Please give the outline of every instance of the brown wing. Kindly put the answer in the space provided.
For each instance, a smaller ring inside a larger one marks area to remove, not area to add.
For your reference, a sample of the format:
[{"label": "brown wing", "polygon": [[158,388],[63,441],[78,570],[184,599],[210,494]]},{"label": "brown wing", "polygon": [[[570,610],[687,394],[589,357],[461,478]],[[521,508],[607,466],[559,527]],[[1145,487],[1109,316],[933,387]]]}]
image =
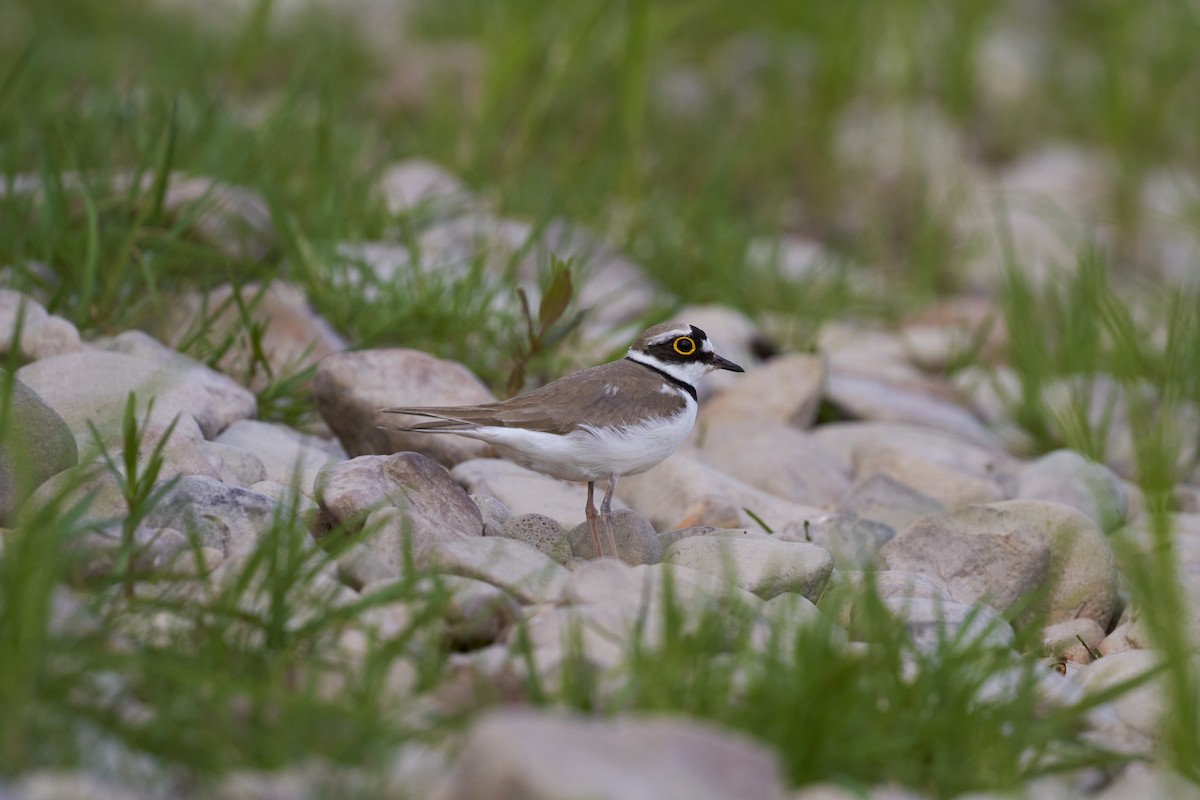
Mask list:
[{"label": "brown wing", "polygon": [[[684,407],[684,401],[677,391],[664,392],[665,381],[650,369],[627,360],[620,360],[573,373],[523,395],[499,402],[467,407],[403,407],[380,409],[386,413],[408,414],[434,418],[431,422],[419,423],[401,430],[452,431],[456,428],[480,426],[516,427],[565,435],[579,426],[579,420],[586,419],[591,426],[621,428],[636,424],[646,417],[671,415]],[[618,387],[616,395],[607,387]],[[635,405],[628,402],[629,398],[637,398]]]}]

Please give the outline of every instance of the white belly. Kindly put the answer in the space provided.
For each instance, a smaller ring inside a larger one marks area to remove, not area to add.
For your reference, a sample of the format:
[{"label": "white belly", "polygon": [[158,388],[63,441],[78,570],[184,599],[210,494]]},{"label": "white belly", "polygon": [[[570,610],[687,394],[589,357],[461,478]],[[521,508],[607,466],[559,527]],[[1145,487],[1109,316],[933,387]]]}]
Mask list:
[{"label": "white belly", "polygon": [[644,472],[663,460],[676,450],[693,426],[697,410],[696,403],[688,395],[685,409],[667,420],[620,429],[590,429],[576,430],[566,436],[534,431],[494,428],[472,432],[472,436],[492,443],[502,455],[523,466],[564,480],[589,481]]}]

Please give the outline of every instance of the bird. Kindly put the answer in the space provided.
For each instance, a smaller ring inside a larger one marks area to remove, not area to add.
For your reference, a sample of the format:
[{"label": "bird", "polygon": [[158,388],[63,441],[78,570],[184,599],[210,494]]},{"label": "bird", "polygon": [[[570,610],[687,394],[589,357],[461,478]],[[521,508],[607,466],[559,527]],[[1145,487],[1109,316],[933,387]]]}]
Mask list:
[{"label": "bird", "polygon": [[[425,417],[426,421],[389,428],[397,431],[460,435],[489,443],[503,456],[524,467],[559,479],[588,483],[585,515],[597,556],[603,554],[597,529],[597,518],[604,523],[609,543],[617,556],[611,521],[611,500],[620,477],[643,473],[673,454],[693,427],[698,410],[697,380],[716,369],[742,373],[743,367],[717,354],[705,331],[691,324],[668,322],[648,328],[634,341],[623,358],[574,372],[526,393],[505,400],[473,406],[397,407],[378,409],[379,413]],[[598,513],[594,504],[595,481],[606,480],[608,485]]]}]

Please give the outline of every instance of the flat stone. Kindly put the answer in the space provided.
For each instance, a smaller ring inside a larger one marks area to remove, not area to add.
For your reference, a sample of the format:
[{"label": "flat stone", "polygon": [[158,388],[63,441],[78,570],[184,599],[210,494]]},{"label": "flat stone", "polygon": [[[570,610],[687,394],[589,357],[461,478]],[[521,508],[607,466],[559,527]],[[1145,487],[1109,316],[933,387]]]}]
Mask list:
[{"label": "flat stone", "polygon": [[[987,606],[966,604],[938,599],[904,597],[883,600],[884,607],[899,619],[906,628],[915,646],[926,651],[936,651],[952,640],[960,647],[984,646],[1004,649],[1013,648],[1015,636],[1009,623]],[[860,607],[853,610],[850,627],[851,635],[862,635],[868,631]]]},{"label": "flat stone", "polygon": [[[401,546],[391,547],[387,535],[383,534],[384,522],[380,520],[372,520],[373,514],[364,526],[367,531],[375,532],[354,544],[338,557],[335,574],[338,580],[347,586],[360,592],[370,584],[397,578],[402,574],[404,564]],[[385,514],[389,509],[381,509],[374,514]],[[374,543],[379,538],[384,540],[382,545]],[[397,509],[390,509],[398,514],[403,514]]]},{"label": "flat stone", "polygon": [[501,536],[526,543],[548,556],[560,564],[564,564],[571,558],[571,549],[566,532],[556,520],[541,514],[524,514],[508,518],[504,526]]},{"label": "flat stone", "polygon": [[469,459],[483,457],[491,452],[490,446],[478,441],[450,434],[409,433],[383,429],[419,422],[420,418],[378,413],[381,407],[471,405],[495,401],[494,397],[483,383],[461,364],[443,360],[416,350],[400,349],[382,349],[341,353],[324,358],[318,366],[314,382],[315,397],[318,410],[350,456],[388,454],[400,451],[419,452],[448,467]]},{"label": "flat stone", "polygon": [[[760,529],[740,528],[718,528],[711,526],[694,526],[655,534],[664,550],[676,541],[695,536],[710,536],[732,538],[751,538],[771,541],[775,538]],[[794,540],[801,541],[807,541],[803,538]]]},{"label": "flat stone", "polygon": [[795,592],[814,601],[820,597],[833,569],[832,556],[822,548],[806,543],[708,537],[690,537],[674,543],[663,553],[663,561],[732,580],[739,586],[764,599],[769,599],[783,592]]},{"label": "flat stone", "polygon": [[886,475],[875,474],[856,486],[842,501],[837,508],[840,513],[853,515],[858,518],[887,526],[896,531],[902,531],[911,524],[925,517],[942,513],[944,509],[941,503]]},{"label": "flat stone", "polygon": [[328,522],[317,505],[309,496],[299,492],[294,487],[268,480],[264,480],[248,486],[249,490],[268,497],[276,501],[285,517],[292,514],[317,538],[328,533]]},{"label": "flat stone", "polygon": [[1019,500],[971,507],[916,522],[883,548],[885,562],[889,567],[924,572],[943,582],[959,601],[971,603],[983,600],[1004,611],[1044,583],[1047,595],[1021,615],[1021,624],[1032,622],[1039,613],[1045,615],[1044,625],[1087,616],[1105,627],[1116,606],[1116,574],[1111,546],[1100,530],[1080,512],[1061,504]]},{"label": "flat stone", "polygon": [[715,608],[728,609],[739,606],[754,611],[761,609],[762,601],[755,595],[720,577],[686,567],[664,563],[632,566],[613,558],[603,558],[584,563],[572,573],[557,602],[574,605],[619,606],[629,608],[645,619],[663,619],[663,603],[670,599],[678,609],[699,613]]},{"label": "flat stone", "polygon": [[243,555],[253,551],[263,536],[275,523],[278,505],[273,499],[239,487],[226,485],[208,476],[182,476],[177,482],[148,513],[144,523],[151,528],[171,528],[196,537],[202,545],[216,548],[226,556]]},{"label": "flat stone", "polygon": [[521,630],[524,638],[519,647],[528,647],[531,658],[520,667],[534,670],[544,690],[553,692],[563,691],[565,678],[572,673],[594,675],[616,671],[627,658],[635,640],[647,646],[660,644],[662,627],[658,620],[648,619],[641,625],[641,615],[633,608],[625,605],[590,605],[580,604],[564,608],[545,606],[531,610]]},{"label": "flat stone", "polygon": [[299,433],[283,425],[255,420],[240,420],[227,427],[216,439],[218,443],[234,446],[251,452],[261,460],[265,470],[265,479],[289,486],[296,480],[300,490],[306,494],[312,494],[317,474],[324,466],[345,460],[345,452],[335,443]]},{"label": "flat stone", "polygon": [[850,487],[850,474],[836,454],[827,450],[809,434],[783,422],[759,421],[737,421],[704,428],[698,437],[702,454],[714,466],[748,484],[778,497],[812,506],[833,508]]},{"label": "flat stone", "polygon": [[918,520],[900,533],[882,549],[887,569],[926,573],[947,587],[957,600],[968,605],[986,601],[1001,612],[1009,609],[1042,584],[1048,575],[1051,555],[1050,545],[1043,532],[1021,525],[1013,525],[1009,516],[991,506],[969,506],[959,510]]},{"label": "flat stone", "polygon": [[1124,524],[1128,511],[1128,501],[1122,480],[1107,467],[1071,450],[1061,450],[1045,455],[1021,469],[1016,478],[1016,498],[1022,499],[1046,500],[1071,506],[1083,512],[1106,533],[1110,533]]},{"label": "flat stone", "polygon": [[1001,481],[1020,466],[1016,460],[997,445],[985,445],[951,433],[910,423],[878,421],[848,421],[823,424],[814,428],[810,433],[816,442],[841,458],[847,473],[852,469],[854,453],[873,446],[897,448],[920,454],[922,458],[975,475],[992,476]]},{"label": "flat stone", "polygon": [[255,415],[256,408],[254,395],[228,378],[198,364],[185,365],[177,361],[168,362],[135,357],[116,352],[91,351],[50,357],[23,367],[17,375],[65,419],[81,448],[92,442],[88,422],[94,424],[105,442],[119,442],[123,415],[129,393],[136,393],[139,422],[143,418],[148,402],[154,401],[151,420],[164,429],[177,414],[183,417],[177,427],[180,435],[190,438],[212,438],[234,421]]},{"label": "flat stone", "polygon": [[877,445],[856,449],[853,455],[856,480],[863,481],[874,475],[882,475],[935,500],[947,509],[955,509],[965,505],[994,502],[1006,498],[999,483],[987,476],[971,474],[922,457],[917,453],[901,447],[881,446]]},{"label": "flat stone", "polygon": [[790,522],[801,523],[824,513],[814,507],[788,501],[749,485],[703,461],[702,455],[690,450],[682,449],[645,473],[623,477],[617,487],[618,496],[649,519],[656,530],[668,530],[703,525],[723,528],[760,527],[759,519],[773,530],[780,530]]},{"label": "flat stone", "polygon": [[828,400],[848,418],[909,423],[924,426],[959,436],[984,447],[1000,449],[1001,443],[972,412],[948,400],[909,390],[904,387],[874,377],[841,370],[835,366],[830,369],[826,393]]},{"label": "flat stone", "polygon": [[364,456],[324,467],[319,474],[315,489],[316,500],[331,521],[351,532],[361,528],[361,520],[378,508],[393,506],[403,509],[414,529],[445,530],[472,537],[482,535],[483,522],[480,511],[444,468],[418,453],[405,452],[390,456]]},{"label": "flat stone", "polygon": [[[1156,740],[1161,734],[1161,723],[1167,711],[1167,697],[1166,676],[1160,674],[1141,685],[1114,698],[1111,703],[1120,724],[1129,728],[1150,740]],[[1079,682],[1086,694],[1094,694],[1136,678],[1160,667],[1165,655],[1157,650],[1137,650],[1108,655],[1089,664],[1079,674]]]},{"label": "flat stone", "polygon": [[808,541],[830,552],[834,560],[834,565],[840,569],[861,569],[880,564],[880,549],[895,536],[895,530],[883,523],[861,518],[849,512],[820,516],[804,526],[788,526],[778,533],[780,541]]},{"label": "flat stone", "polygon": [[826,365],[820,356],[801,354],[788,354],[775,357],[748,371],[706,401],[699,409],[698,423],[711,431],[725,425],[737,423],[778,423],[798,428],[808,428],[815,421],[826,379]]},{"label": "flat stone", "polygon": [[455,575],[441,574],[420,579],[416,586],[408,585],[409,578],[391,578],[367,583],[363,592],[364,599],[397,591],[421,597],[439,605],[444,620],[447,624],[444,635],[451,646],[458,648],[476,648],[498,641],[503,633],[521,619],[521,607],[513,595],[488,582]]},{"label": "flat stone", "polygon": [[448,776],[443,800],[560,800],[571,796],[608,800],[783,800],[787,796],[776,757],[767,747],[744,736],[698,722],[664,717],[584,717],[544,711],[506,710],[490,712],[473,724],[458,760]]},{"label": "flat stone", "polygon": [[[70,568],[73,574],[92,578],[99,577],[112,578],[124,551],[123,531],[115,525],[106,530],[88,532],[69,543]],[[151,528],[142,525],[133,532],[133,556],[126,568],[135,574],[145,576],[162,570],[183,554],[190,554],[190,544],[188,538],[178,531],[168,528]]]},{"label": "flat stone", "polygon": [[53,770],[30,770],[6,785],[5,800],[145,800],[146,794],[129,787],[120,785],[83,771]]},{"label": "flat stone", "polygon": [[[558,480],[503,459],[488,458],[464,461],[454,466],[450,474],[471,493],[489,495],[501,501],[514,514],[538,513],[555,519],[566,528],[572,528],[584,522],[587,499],[586,484]],[[628,507],[618,498],[614,498],[613,511]],[[603,482],[596,491],[595,503],[599,504],[603,491]]]},{"label": "flat stone", "polygon": [[[75,465],[78,458],[76,442],[65,421],[32,390],[18,379],[12,377],[12,393],[8,408],[8,427],[0,444],[0,526],[8,526],[14,523],[22,505],[35,489],[54,475]],[[8,383],[9,376],[0,370],[0,382]]]},{"label": "flat stone", "polygon": [[267,471],[261,459],[254,453],[242,448],[213,441],[205,441],[198,444],[200,452],[216,471],[216,475],[223,483],[248,488],[252,485],[267,479]]},{"label": "flat stone", "polygon": [[[659,540],[650,521],[642,515],[630,508],[613,511],[611,522],[611,532],[616,543],[616,556],[628,564],[649,564],[658,563],[662,556],[663,546]],[[595,552],[595,546],[588,524],[584,522],[572,529],[567,535],[571,551],[575,556],[587,559],[599,558],[601,554]],[[607,530],[602,520],[597,520],[597,530],[604,555],[611,556]]]},{"label": "flat stone", "polygon": [[449,527],[436,517],[420,512],[414,514],[410,509],[393,506],[382,506],[372,511],[366,518],[357,534],[361,539],[338,561],[338,573],[349,586],[364,585],[373,580],[395,577],[412,572],[426,550],[439,548],[444,544],[472,535]]},{"label": "flat stone", "polygon": [[553,602],[561,594],[570,574],[565,568],[534,548],[521,542],[500,537],[475,536],[441,542],[437,546],[424,548],[415,553],[415,567],[419,569],[477,579],[506,590],[523,603]]}]

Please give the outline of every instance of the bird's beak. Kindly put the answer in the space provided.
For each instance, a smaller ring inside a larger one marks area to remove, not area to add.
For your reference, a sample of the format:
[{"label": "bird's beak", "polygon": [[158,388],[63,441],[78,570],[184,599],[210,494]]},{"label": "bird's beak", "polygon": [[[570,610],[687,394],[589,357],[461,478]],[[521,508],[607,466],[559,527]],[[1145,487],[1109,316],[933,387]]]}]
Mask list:
[{"label": "bird's beak", "polygon": [[714,353],[712,355],[710,363],[716,368],[737,372],[741,373],[745,371],[742,367],[733,362]]}]

